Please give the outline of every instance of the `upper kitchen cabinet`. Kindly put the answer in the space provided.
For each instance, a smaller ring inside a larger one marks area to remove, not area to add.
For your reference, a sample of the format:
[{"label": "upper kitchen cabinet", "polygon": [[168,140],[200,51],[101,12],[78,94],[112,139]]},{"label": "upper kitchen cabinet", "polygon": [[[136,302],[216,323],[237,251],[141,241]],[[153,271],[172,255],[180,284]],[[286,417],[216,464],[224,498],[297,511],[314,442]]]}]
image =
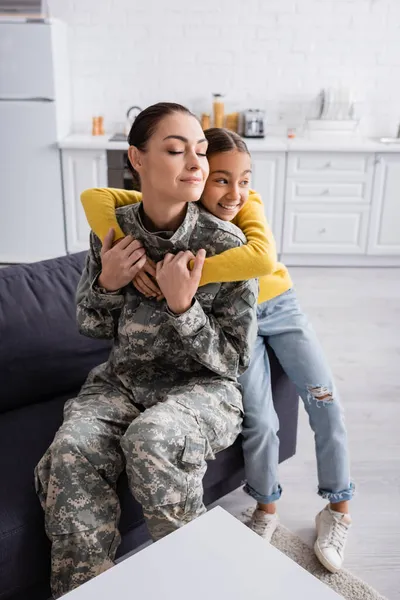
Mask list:
[{"label": "upper kitchen cabinet", "polygon": [[285,152],[264,152],[252,151],[252,188],[260,194],[264,204],[265,214],[274,234],[278,253],[281,249],[282,225],[283,220],[285,177]]},{"label": "upper kitchen cabinet", "polygon": [[374,183],[373,204],[372,208],[368,249],[368,254],[373,255],[400,255],[400,154],[378,154],[376,160],[376,166]]},{"label": "upper kitchen cabinet", "polygon": [[107,187],[107,163],[105,150],[66,150],[62,150],[62,162],[64,186],[64,193],[67,239],[67,251],[71,253],[87,250],[89,246],[89,237],[90,229],[80,201],[80,195],[86,189],[96,187]]}]

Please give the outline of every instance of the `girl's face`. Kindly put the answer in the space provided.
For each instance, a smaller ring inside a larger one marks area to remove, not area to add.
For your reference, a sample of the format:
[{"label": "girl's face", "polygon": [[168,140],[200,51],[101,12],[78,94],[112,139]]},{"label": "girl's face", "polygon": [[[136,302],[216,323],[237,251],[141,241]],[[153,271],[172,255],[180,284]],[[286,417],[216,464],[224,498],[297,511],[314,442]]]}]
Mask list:
[{"label": "girl's face", "polygon": [[206,157],[207,143],[199,122],[193,116],[183,113],[177,112],[163,118],[159,123],[155,131],[149,140],[145,151],[141,151],[131,146],[129,150],[129,157],[134,167],[140,174],[142,190],[144,194],[168,199],[173,203],[183,203],[197,201],[202,194],[209,171],[208,161]]},{"label": "girl's face", "polygon": [[207,210],[217,217],[225,221],[229,221],[233,219],[240,210],[248,198],[250,185],[251,167],[251,160],[248,154],[235,149],[231,151],[214,154],[209,157],[209,176],[206,183],[201,201]]}]

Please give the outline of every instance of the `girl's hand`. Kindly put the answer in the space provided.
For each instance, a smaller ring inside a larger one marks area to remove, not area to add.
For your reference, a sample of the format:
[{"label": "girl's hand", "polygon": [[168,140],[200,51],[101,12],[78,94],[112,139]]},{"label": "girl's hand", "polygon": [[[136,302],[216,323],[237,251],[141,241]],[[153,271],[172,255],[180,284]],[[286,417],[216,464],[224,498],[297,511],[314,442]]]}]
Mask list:
[{"label": "girl's hand", "polygon": [[[181,314],[187,311],[191,307],[194,296],[198,288],[206,255],[206,251],[202,249],[197,252],[196,258],[190,251],[180,252],[175,256],[169,253],[166,254],[163,260],[156,264],[156,278],[160,289],[166,300],[170,310],[176,314]],[[189,271],[189,262],[194,259],[194,264],[193,269]]]},{"label": "girl's hand", "polygon": [[151,259],[147,258],[146,263],[133,279],[133,284],[139,292],[148,297],[155,297],[158,299],[162,297],[162,293],[158,285],[155,280],[156,276],[156,265]]},{"label": "girl's hand", "polygon": [[114,231],[111,227],[105,238],[101,251],[102,270],[98,280],[99,285],[109,291],[116,291],[130,283],[146,262],[145,250],[140,242],[134,239],[129,235],[125,237],[117,244],[113,246]]}]

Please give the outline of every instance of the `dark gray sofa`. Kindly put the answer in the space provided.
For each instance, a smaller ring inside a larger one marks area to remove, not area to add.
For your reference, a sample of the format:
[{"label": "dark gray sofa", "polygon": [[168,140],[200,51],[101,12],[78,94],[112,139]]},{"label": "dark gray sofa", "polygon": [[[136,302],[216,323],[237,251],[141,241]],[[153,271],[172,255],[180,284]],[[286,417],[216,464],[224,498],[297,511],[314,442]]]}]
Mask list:
[{"label": "dark gray sofa", "polygon": [[[75,255],[28,265],[21,265],[0,269],[0,600],[46,600],[49,596],[49,544],[44,531],[42,511],[34,491],[33,469],[48,446],[61,423],[63,406],[66,400],[76,395],[91,368],[107,359],[110,343],[84,338],[78,332],[75,320],[75,289],[84,264],[85,252]],[[285,460],[295,453],[298,403],[295,391],[283,372],[271,351],[274,402],[280,419],[280,459]],[[239,486],[243,478],[243,463],[239,438],[232,447],[218,455],[216,460],[210,463],[204,482],[206,505]],[[119,492],[122,508],[120,527],[122,539],[119,555],[132,550],[148,538],[140,506],[129,493],[125,476],[119,480]]]}]

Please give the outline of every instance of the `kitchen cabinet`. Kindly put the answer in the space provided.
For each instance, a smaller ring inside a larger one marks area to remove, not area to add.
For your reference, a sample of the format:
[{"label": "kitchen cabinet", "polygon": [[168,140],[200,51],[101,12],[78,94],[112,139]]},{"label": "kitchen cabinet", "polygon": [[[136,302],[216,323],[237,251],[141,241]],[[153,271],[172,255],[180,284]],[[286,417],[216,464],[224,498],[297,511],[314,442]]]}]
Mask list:
[{"label": "kitchen cabinet", "polygon": [[376,165],[374,183],[373,201],[369,236],[368,251],[368,255],[400,255],[400,153],[398,154],[378,154],[376,157]]},{"label": "kitchen cabinet", "polygon": [[[266,216],[274,233],[280,259],[289,266],[301,265],[312,266],[400,266],[400,150],[369,140],[354,138],[332,138],[319,141],[300,139],[290,141],[280,138],[267,137],[263,140],[247,140],[252,156],[252,186],[262,197]],[[88,248],[89,229],[80,202],[80,194],[86,188],[107,186],[107,150],[126,150],[127,142],[110,142],[106,136],[87,136],[78,133],[61,141],[65,208],[68,252],[75,252]]]},{"label": "kitchen cabinet", "polygon": [[[362,255],[366,253],[374,170],[374,155],[370,153],[322,152],[318,153],[289,153],[286,184],[282,250],[284,254],[299,255],[339,255]],[[314,264],[311,256],[309,264]]]},{"label": "kitchen cabinet", "polygon": [[286,154],[283,152],[271,153],[273,152],[252,152],[252,188],[260,194],[264,204],[264,211],[267,219],[274,233],[278,252],[281,252],[281,246],[284,200],[285,176],[285,162]]},{"label": "kitchen cabinet", "polygon": [[283,249],[284,253],[303,254],[362,254],[366,253],[368,228],[369,209],[350,206],[343,206],[339,208],[334,204],[318,205],[299,204],[286,210],[283,243]]},{"label": "kitchen cabinet", "polygon": [[[107,155],[106,150],[76,149],[62,149],[62,159],[67,237],[67,248],[70,253],[87,249],[90,230],[80,202],[80,195],[83,190],[92,187],[107,187]],[[279,253],[282,228],[285,175],[285,152],[254,152],[252,158],[252,186],[261,196],[264,204],[266,217],[274,231]]]},{"label": "kitchen cabinet", "polygon": [[64,196],[67,242],[67,251],[71,253],[87,250],[89,246],[89,236],[90,230],[80,200],[81,193],[87,188],[107,186],[107,168],[106,151],[101,149],[67,149],[62,151],[62,161]]}]

